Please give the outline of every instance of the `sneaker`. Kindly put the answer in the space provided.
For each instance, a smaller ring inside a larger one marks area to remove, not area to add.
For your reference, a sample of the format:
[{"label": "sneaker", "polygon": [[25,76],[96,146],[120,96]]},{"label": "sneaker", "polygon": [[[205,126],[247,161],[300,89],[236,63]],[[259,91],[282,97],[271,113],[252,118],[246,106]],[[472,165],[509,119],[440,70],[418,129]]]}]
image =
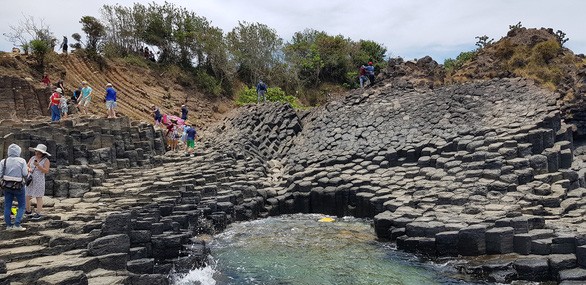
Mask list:
[{"label": "sneaker", "polygon": [[40,220],[42,219],[42,215],[41,215],[37,213],[35,213],[31,218],[31,220]]},{"label": "sneaker", "polygon": [[19,225],[20,226],[13,226],[12,230],[15,231],[24,231],[27,229],[23,227]]},{"label": "sneaker", "polygon": [[34,213],[31,211],[25,211],[25,215],[28,215],[26,216],[31,215]]},{"label": "sneaker", "polygon": [[14,229],[14,226],[12,225],[8,226],[6,228],[7,231],[10,231]]}]

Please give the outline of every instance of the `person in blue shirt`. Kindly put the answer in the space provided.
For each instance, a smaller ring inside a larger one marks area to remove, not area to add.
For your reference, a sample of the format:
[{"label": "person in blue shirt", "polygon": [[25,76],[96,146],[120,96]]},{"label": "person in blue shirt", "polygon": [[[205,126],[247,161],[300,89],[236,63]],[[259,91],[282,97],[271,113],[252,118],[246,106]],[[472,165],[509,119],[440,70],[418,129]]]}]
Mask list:
[{"label": "person in blue shirt", "polygon": [[373,85],[375,81],[375,69],[372,62],[370,62],[369,61],[368,66],[365,67],[366,73],[369,79],[370,83],[369,85]]},{"label": "person in blue shirt", "polygon": [[116,100],[117,93],[110,82],[106,86],[106,91],[105,100],[107,111],[108,117],[106,118],[116,118],[116,114],[115,109],[117,105]]},{"label": "person in blue shirt", "polygon": [[197,133],[195,127],[196,126],[192,126],[187,120],[186,125],[186,135],[187,147],[187,151],[188,155],[194,155],[195,139],[197,137]]},{"label": "person in blue shirt", "polygon": [[267,85],[261,80],[259,80],[259,82],[256,87],[257,97],[257,103],[260,103],[261,96],[263,98],[263,102],[266,102],[266,97],[265,95],[267,91]]}]

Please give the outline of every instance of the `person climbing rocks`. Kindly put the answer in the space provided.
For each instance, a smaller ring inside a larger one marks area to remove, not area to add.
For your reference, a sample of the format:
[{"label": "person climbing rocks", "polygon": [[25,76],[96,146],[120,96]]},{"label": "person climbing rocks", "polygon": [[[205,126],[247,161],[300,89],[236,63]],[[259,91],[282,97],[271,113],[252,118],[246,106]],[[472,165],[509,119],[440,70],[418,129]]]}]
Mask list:
[{"label": "person climbing rocks", "polygon": [[51,81],[48,74],[45,73],[41,81],[46,87],[52,86],[51,85]]},{"label": "person climbing rocks", "polygon": [[[27,229],[21,226],[22,218],[25,212],[26,205],[25,196],[25,189],[24,177],[27,177],[28,172],[26,160],[20,157],[21,153],[21,147],[13,143],[8,146],[7,157],[0,162],[0,176],[3,181],[8,181],[13,185],[16,183],[20,183],[20,189],[13,189],[16,187],[1,187],[4,194],[4,219],[6,226],[6,230],[23,231]],[[15,218],[14,223],[12,223],[11,215],[13,200],[16,198],[18,205],[18,209]]]},{"label": "person climbing rocks", "polygon": [[63,36],[63,39],[61,47],[62,47],[63,54],[67,55],[68,51],[68,38],[65,36]]},{"label": "person climbing rocks", "polygon": [[187,121],[188,115],[188,110],[186,105],[182,105],[181,108],[181,119],[185,121],[186,119]]},{"label": "person climbing rocks", "polygon": [[154,123],[155,127],[159,127],[161,125],[161,121],[163,117],[160,111],[159,107],[157,107],[154,105],[152,105],[151,108],[153,113],[154,119]]},{"label": "person climbing rocks", "polygon": [[60,119],[60,108],[59,110],[60,102],[60,98],[62,93],[62,89],[60,88],[56,88],[55,92],[50,96],[50,100],[48,110],[52,111],[51,112],[51,120],[52,122],[59,121]]},{"label": "person climbing rocks", "polygon": [[360,87],[363,88],[364,88],[364,85],[368,79],[366,70],[366,66],[364,64],[360,66],[359,71],[359,77]]},{"label": "person climbing rocks", "polygon": [[197,132],[194,125],[193,127],[189,121],[186,122],[185,123],[186,127],[187,155],[189,155],[194,156],[195,146],[195,140],[197,136]]},{"label": "person climbing rocks", "polygon": [[260,103],[261,96],[263,98],[263,102],[266,102],[266,99],[267,85],[261,80],[260,79],[256,87],[257,97],[257,103]]},{"label": "person climbing rocks", "polygon": [[365,67],[366,73],[369,79],[370,83],[370,85],[373,85],[375,82],[375,69],[372,62],[368,62],[368,66]]},{"label": "person climbing rocks", "polygon": [[[49,157],[52,156],[47,151],[47,146],[43,144],[39,144],[34,148],[30,147],[29,150],[34,151],[34,155],[29,159],[28,166],[28,172],[32,178],[32,182],[26,188],[26,214],[29,215],[32,220],[38,220],[42,219],[43,205],[43,197],[45,194],[45,174],[49,173],[50,165]],[[32,197],[36,199],[36,209],[33,215],[31,201]]]},{"label": "person climbing rocks", "polygon": [[108,115],[107,118],[116,118],[116,112],[115,110],[117,106],[116,100],[117,94],[111,83],[107,83],[106,88],[105,102]]},{"label": "person climbing rocks", "polygon": [[78,109],[79,109],[83,110],[83,114],[87,115],[88,114],[88,110],[87,108],[90,103],[91,99],[92,88],[90,87],[86,81],[82,81],[81,96],[80,100],[79,98]]},{"label": "person climbing rocks", "polygon": [[60,100],[59,107],[61,116],[63,119],[67,119],[68,115],[68,107],[67,98],[64,96],[60,96]]}]

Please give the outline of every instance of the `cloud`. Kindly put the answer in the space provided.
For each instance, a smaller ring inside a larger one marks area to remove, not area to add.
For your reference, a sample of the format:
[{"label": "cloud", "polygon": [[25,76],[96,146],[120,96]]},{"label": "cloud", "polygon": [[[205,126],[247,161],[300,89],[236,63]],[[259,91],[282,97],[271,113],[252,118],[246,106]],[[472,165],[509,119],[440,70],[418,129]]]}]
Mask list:
[{"label": "cloud", "polygon": [[[430,55],[441,63],[445,57],[456,57],[460,52],[474,49],[475,36],[486,35],[497,40],[507,34],[508,26],[521,21],[524,27],[550,27],[556,30],[563,30],[571,40],[566,45],[578,53],[585,53],[586,33],[583,32],[582,14],[586,9],[586,1],[577,0],[553,1],[547,0],[501,0],[481,1],[459,0],[401,0],[387,1],[383,0],[361,1],[342,0],[338,1],[286,0],[200,0],[196,1],[184,0],[170,1],[175,4],[189,9],[206,18],[226,32],[230,31],[242,21],[263,23],[274,29],[287,42],[294,33],[308,28],[326,32],[334,35],[341,34],[354,40],[365,39],[372,40],[384,44],[393,56],[402,56],[408,59]],[[50,1],[6,1],[0,13],[0,33],[8,32],[8,26],[17,22],[23,14],[45,19],[58,38],[82,30],[78,19],[85,15],[100,17],[99,10],[102,5],[119,3],[125,6],[132,6],[135,0],[101,1],[54,0]],[[0,41],[0,50],[8,50],[13,46],[2,37]],[[165,2],[157,0],[157,4]]]}]

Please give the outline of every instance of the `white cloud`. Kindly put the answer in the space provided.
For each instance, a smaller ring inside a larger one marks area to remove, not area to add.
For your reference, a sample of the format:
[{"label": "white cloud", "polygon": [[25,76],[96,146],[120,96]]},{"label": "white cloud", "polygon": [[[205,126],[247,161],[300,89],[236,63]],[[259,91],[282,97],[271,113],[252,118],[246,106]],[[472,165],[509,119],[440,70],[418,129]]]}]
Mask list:
[{"label": "white cloud", "polygon": [[[259,22],[274,28],[285,41],[289,40],[294,32],[308,28],[325,31],[330,34],[341,34],[354,40],[363,39],[373,40],[385,45],[393,56],[402,56],[408,59],[430,55],[440,62],[446,57],[455,57],[459,52],[474,49],[475,36],[486,35],[496,40],[507,34],[508,26],[521,21],[524,27],[548,27],[565,32],[570,39],[566,45],[578,53],[586,53],[586,35],[583,31],[582,13],[586,10],[586,1],[574,0],[551,1],[547,0],[493,0],[489,1],[469,0],[395,0],[391,1],[379,0],[364,1],[346,0],[339,1],[283,0],[200,0],[196,1],[182,0],[170,0],[175,4],[187,8],[208,19],[215,25],[227,32],[237,25],[238,21]],[[1,33],[8,32],[8,26],[16,23],[25,14],[45,19],[58,38],[80,31],[79,17],[86,15],[100,16],[99,9],[102,5],[119,3],[130,7],[135,0],[101,1],[54,0],[50,1],[4,1],[0,16]],[[9,50],[12,46],[3,36],[0,40],[0,50]]]}]

